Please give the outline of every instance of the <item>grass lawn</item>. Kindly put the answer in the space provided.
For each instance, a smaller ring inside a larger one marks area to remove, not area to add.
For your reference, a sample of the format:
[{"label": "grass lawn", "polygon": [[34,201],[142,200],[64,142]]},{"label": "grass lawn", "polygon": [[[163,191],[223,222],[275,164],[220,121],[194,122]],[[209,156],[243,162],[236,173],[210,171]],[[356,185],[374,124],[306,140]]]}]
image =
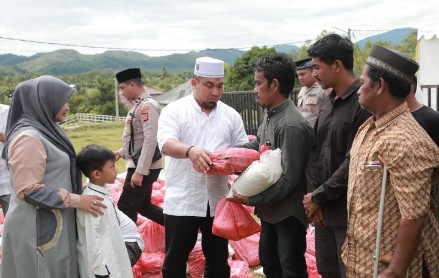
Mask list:
[{"label": "grass lawn", "polygon": [[[123,122],[111,122],[107,123],[96,123],[78,124],[62,126],[70,139],[77,153],[83,147],[89,144],[97,144],[102,145],[112,150],[117,150],[122,147],[122,142]],[[125,172],[125,159],[121,159],[115,163],[119,173],[120,172]]]}]

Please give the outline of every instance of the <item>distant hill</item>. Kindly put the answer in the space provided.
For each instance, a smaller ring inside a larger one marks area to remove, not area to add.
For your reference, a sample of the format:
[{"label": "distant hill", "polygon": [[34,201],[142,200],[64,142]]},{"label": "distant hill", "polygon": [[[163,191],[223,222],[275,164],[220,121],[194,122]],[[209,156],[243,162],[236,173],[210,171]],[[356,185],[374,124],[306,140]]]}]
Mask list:
[{"label": "distant hill", "polygon": [[47,53],[39,53],[29,57],[21,56],[10,54],[0,55],[0,72],[9,72],[8,68],[13,67],[22,71],[31,72],[39,72],[43,74],[52,74],[56,75],[63,74],[72,74],[96,70],[102,70],[115,71],[129,67],[138,67],[145,70],[158,71],[165,67],[170,71],[174,72],[189,71],[193,68],[194,60],[198,57],[209,56],[223,60],[228,63],[233,63],[234,60],[242,55],[244,51],[232,49],[222,50],[218,50],[210,49],[197,52],[191,52],[184,54],[175,54],[159,57],[151,57],[137,52],[127,51],[107,51],[101,54],[89,55],[85,55],[80,53],[75,50],[62,49]]},{"label": "distant hill", "polygon": [[[81,54],[75,50],[67,49],[62,49],[47,53],[38,53],[29,57],[10,54],[0,55],[0,75],[8,75],[16,73],[29,73],[38,72],[42,74],[62,75],[63,74],[74,74],[96,70],[104,70],[114,72],[129,67],[138,67],[144,70],[155,71],[159,71],[164,67],[171,72],[175,72],[192,71],[195,59],[199,57],[207,56],[223,60],[227,63],[231,64],[246,51],[234,49],[210,49],[194,52],[194,51],[183,54],[174,54],[158,57],[152,57],[133,51],[118,51],[110,50],[101,54],[89,55]],[[292,50],[298,50],[298,46],[286,45],[279,45],[274,48],[279,52],[291,53]]]},{"label": "distant hill", "polygon": [[301,49],[300,48],[294,45],[283,44],[281,45],[277,45],[274,47],[277,52],[286,53],[297,52]]},{"label": "distant hill", "polygon": [[378,41],[388,41],[392,44],[399,44],[410,32],[418,30],[415,28],[398,28],[400,29],[396,29],[384,33],[368,37],[364,39],[358,41],[358,44],[360,48],[364,48],[365,44],[369,41],[372,43],[374,43]]},{"label": "distant hill", "polygon": [[[7,75],[29,73],[33,73],[37,72],[43,74],[59,75],[66,74],[74,74],[97,70],[103,70],[115,72],[128,67],[138,67],[144,70],[159,72],[164,66],[170,72],[184,72],[192,71],[195,59],[198,57],[207,56],[223,60],[227,63],[231,64],[246,51],[234,49],[210,49],[194,52],[194,51],[182,54],[174,54],[158,57],[153,57],[132,51],[118,51],[110,50],[101,54],[89,55],[81,54],[75,50],[67,49],[62,49],[47,53],[38,53],[30,57],[11,54],[4,54],[0,55],[0,75]],[[405,28],[403,29],[397,29],[360,40],[358,43],[362,49],[367,41],[375,42],[379,40],[389,41],[393,44],[397,44],[409,34],[415,28]],[[285,44],[283,45],[277,45],[274,47],[278,52],[289,53],[296,53],[300,50],[298,46]]]}]

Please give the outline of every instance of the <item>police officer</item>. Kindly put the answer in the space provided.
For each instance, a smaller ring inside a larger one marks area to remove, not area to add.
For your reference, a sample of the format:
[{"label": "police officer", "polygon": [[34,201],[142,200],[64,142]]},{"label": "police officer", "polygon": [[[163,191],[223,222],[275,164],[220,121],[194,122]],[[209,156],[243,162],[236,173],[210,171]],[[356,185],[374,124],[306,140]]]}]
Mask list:
[{"label": "police officer", "polygon": [[327,95],[326,91],[322,89],[316,79],[312,74],[312,65],[311,58],[307,58],[296,62],[298,78],[303,87],[301,89],[298,95],[298,102],[297,106],[299,110],[312,127],[314,127],[319,111],[324,104],[327,99]]},{"label": "police officer", "polygon": [[163,209],[161,207],[151,204],[152,185],[157,179],[160,173],[162,165],[161,155],[157,147],[157,136],[158,120],[161,109],[157,102],[145,91],[141,78],[141,72],[139,68],[130,68],[116,74],[116,78],[119,84],[119,88],[124,97],[133,102],[133,106],[129,109],[123,133],[122,142],[122,148],[114,152],[116,157],[116,161],[121,157],[125,159],[127,164],[127,173],[125,183],[118,204],[118,208],[136,223],[138,213],[146,217],[159,224],[164,225]]}]

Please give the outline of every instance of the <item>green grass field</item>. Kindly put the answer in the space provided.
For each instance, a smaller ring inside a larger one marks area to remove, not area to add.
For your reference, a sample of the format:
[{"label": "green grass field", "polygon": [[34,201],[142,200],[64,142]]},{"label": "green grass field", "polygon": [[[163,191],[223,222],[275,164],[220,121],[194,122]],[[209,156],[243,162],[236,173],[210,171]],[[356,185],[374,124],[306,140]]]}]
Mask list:
[{"label": "green grass field", "polygon": [[[83,147],[89,144],[97,144],[102,145],[112,150],[118,150],[121,146],[122,142],[123,122],[112,122],[108,123],[95,123],[79,124],[69,125],[63,126],[66,133],[71,140],[74,147],[77,153]],[[119,173],[120,172],[125,172],[125,159],[121,159],[115,163]]]}]

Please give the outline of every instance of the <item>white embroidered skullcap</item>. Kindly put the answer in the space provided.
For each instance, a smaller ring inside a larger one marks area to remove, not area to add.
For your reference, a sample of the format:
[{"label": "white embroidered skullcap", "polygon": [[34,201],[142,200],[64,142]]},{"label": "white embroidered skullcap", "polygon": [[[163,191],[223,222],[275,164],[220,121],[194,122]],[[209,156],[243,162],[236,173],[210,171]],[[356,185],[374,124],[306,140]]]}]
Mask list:
[{"label": "white embroidered skullcap", "polygon": [[224,61],[208,57],[201,57],[196,59],[196,61],[194,69],[194,74],[201,77],[216,78],[223,78],[224,76]]}]

